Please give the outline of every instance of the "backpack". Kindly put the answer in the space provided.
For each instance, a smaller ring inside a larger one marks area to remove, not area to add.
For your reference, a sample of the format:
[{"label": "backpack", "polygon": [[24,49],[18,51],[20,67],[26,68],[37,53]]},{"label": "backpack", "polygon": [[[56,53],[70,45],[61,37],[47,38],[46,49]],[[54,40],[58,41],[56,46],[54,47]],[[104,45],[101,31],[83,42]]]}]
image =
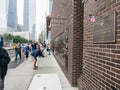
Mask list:
[{"label": "backpack", "polygon": [[7,66],[10,61],[10,58],[8,53],[5,49],[1,48],[0,49],[0,66]]}]

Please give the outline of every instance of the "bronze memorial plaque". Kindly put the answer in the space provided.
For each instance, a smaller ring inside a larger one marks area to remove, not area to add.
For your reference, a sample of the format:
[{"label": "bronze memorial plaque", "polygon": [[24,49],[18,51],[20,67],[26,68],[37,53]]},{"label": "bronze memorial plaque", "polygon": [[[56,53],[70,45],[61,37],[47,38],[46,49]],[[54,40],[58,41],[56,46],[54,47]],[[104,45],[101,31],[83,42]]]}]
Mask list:
[{"label": "bronze memorial plaque", "polygon": [[116,16],[115,12],[105,17],[101,20],[95,22],[94,27],[94,43],[102,43],[115,42],[115,21],[116,23],[115,18],[115,14]]}]

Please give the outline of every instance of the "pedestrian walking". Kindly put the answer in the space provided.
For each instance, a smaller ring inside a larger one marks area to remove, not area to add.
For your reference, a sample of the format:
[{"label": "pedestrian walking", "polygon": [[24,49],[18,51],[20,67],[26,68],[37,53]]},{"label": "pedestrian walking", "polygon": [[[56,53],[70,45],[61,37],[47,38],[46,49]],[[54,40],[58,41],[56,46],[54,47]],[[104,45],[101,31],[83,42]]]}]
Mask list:
[{"label": "pedestrian walking", "polygon": [[32,52],[31,53],[32,59],[34,59],[33,65],[33,69],[36,70],[38,68],[36,64],[37,62],[37,58],[38,56],[43,57],[45,57],[41,51],[39,47],[38,49],[37,49]]},{"label": "pedestrian walking", "polygon": [[15,53],[16,55],[15,60],[17,60],[18,54],[20,59],[21,59],[21,48],[22,48],[20,43],[19,42],[15,49]]},{"label": "pedestrian walking", "polygon": [[[37,46],[37,42],[35,42],[34,39],[30,45],[30,50],[32,54],[35,50],[36,50],[38,45]],[[33,62],[33,59],[32,60]]]},{"label": "pedestrian walking", "polygon": [[9,61],[10,63],[10,58],[7,51],[3,48],[0,47],[0,90],[4,90],[4,82],[5,76],[7,72],[8,66]]},{"label": "pedestrian walking", "polygon": [[29,52],[30,52],[29,44],[27,44],[24,49],[25,55],[25,59],[23,60],[28,61]]},{"label": "pedestrian walking", "polygon": [[49,45],[48,43],[47,48],[48,55],[50,55],[50,43]]}]

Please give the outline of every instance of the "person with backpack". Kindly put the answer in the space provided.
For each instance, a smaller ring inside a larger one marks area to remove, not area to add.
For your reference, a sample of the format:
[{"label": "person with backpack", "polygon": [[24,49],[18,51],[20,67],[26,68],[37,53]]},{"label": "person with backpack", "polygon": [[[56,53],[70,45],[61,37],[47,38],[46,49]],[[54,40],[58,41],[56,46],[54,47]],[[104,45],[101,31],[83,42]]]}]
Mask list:
[{"label": "person with backpack", "polygon": [[40,48],[38,48],[32,52],[31,53],[32,59],[34,59],[33,65],[33,69],[35,70],[39,67],[36,66],[37,61],[37,57],[40,57],[38,56],[43,57],[47,57],[45,56],[44,56]]},{"label": "person with backpack", "polygon": [[8,53],[4,48],[0,47],[0,90],[3,90],[4,88],[4,82],[5,76],[7,72],[9,61],[10,63],[10,58]]}]

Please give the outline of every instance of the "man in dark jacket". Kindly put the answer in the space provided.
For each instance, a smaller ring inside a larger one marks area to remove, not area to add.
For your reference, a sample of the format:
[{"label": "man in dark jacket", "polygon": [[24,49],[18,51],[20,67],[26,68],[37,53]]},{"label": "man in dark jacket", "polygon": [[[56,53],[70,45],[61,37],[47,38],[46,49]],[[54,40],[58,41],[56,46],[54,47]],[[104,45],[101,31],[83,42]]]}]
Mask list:
[{"label": "man in dark jacket", "polygon": [[30,50],[29,45],[28,43],[24,48],[25,56],[25,61],[29,60],[28,59],[29,54]]},{"label": "man in dark jacket", "polygon": [[6,50],[5,49],[0,47],[0,90],[3,90],[4,88],[4,79],[7,72],[8,66],[9,61],[10,63],[10,58]]},{"label": "man in dark jacket", "polygon": [[37,61],[37,58],[38,56],[45,57],[41,51],[39,47],[38,49],[34,50],[31,54],[31,56],[32,56],[34,60],[33,65],[33,69],[35,69],[36,71],[37,67],[36,65]]}]

